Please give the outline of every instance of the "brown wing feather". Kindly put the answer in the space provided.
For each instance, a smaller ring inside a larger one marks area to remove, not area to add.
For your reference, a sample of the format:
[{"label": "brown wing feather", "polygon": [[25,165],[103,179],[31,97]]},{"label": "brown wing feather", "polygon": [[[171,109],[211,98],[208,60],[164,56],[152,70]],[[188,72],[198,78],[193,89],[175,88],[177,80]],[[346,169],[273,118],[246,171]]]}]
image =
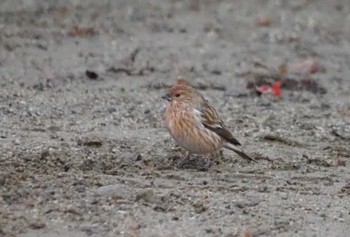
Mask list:
[{"label": "brown wing feather", "polygon": [[228,142],[234,145],[240,146],[241,145],[239,141],[233,137],[232,133],[228,130],[228,128],[223,121],[219,119],[217,112],[209,105],[207,101],[204,102],[206,103],[201,106],[202,124],[208,129],[216,133]]}]

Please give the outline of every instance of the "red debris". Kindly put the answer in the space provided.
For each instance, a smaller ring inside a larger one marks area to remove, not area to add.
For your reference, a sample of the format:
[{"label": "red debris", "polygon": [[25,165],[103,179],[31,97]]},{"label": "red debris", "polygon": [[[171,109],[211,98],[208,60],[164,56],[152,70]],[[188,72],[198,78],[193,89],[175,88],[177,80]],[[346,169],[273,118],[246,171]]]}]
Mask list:
[{"label": "red debris", "polygon": [[260,92],[258,93],[263,94],[271,91],[271,86],[269,85],[262,85],[256,88],[257,92]]},{"label": "red debris", "polygon": [[282,81],[279,81],[275,82],[272,86],[273,92],[274,90],[274,95],[277,96],[281,96],[282,94],[280,88],[282,84]]},{"label": "red debris", "polygon": [[271,25],[271,20],[269,18],[265,17],[260,17],[258,18],[257,18],[255,23],[256,23],[257,26],[262,27],[267,27]]},{"label": "red debris", "polygon": [[272,94],[279,97],[282,96],[282,93],[280,89],[281,85],[282,85],[282,81],[276,81],[272,86],[268,85],[265,84],[260,86],[256,88],[256,91],[260,94]]}]

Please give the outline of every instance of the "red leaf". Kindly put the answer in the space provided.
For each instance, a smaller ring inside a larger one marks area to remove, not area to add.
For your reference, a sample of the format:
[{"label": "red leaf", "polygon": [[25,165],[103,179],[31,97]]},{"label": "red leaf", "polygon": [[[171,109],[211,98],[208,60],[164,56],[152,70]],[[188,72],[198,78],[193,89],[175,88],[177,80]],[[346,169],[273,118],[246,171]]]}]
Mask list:
[{"label": "red leaf", "polygon": [[281,92],[280,88],[282,84],[282,81],[276,81],[272,86],[265,84],[262,85],[256,88],[256,91],[260,94],[272,94],[276,96],[282,96],[282,92]]},{"label": "red leaf", "polygon": [[282,81],[279,81],[275,82],[272,86],[273,91],[274,91],[275,96],[282,96],[282,92],[281,92],[280,88],[282,84]]}]

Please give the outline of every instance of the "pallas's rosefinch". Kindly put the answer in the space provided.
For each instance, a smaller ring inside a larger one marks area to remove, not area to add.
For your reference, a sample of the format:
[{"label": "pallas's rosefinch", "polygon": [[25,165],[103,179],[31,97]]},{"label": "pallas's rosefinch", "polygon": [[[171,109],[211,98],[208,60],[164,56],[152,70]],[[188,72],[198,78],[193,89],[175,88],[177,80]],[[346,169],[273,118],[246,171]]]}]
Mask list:
[{"label": "pallas's rosefinch", "polygon": [[234,138],[232,134],[228,129],[224,122],[220,119],[216,111],[209,103],[199,92],[189,85],[180,80],[178,84],[169,89],[168,93],[162,97],[169,102],[164,115],[165,123],[166,128],[174,139],[180,146],[188,151],[184,160],[188,159],[192,153],[195,154],[213,154],[220,150],[223,147],[232,150],[246,160],[257,162],[239,148],[237,147],[241,145],[238,140]]}]

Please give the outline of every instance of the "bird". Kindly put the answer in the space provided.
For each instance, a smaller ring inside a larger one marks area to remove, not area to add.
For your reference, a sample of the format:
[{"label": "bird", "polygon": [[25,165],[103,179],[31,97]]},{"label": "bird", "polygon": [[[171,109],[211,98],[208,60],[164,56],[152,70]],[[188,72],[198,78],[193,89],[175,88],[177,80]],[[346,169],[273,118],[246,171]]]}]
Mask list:
[{"label": "bird", "polygon": [[236,153],[241,157],[251,162],[258,162],[241,149],[240,150],[241,143],[235,138],[233,136],[228,127],[220,117],[217,112],[204,97],[203,95],[184,80],[178,80],[177,84],[171,87],[166,94],[161,97],[168,102],[164,115],[165,126],[169,133],[179,146],[183,148],[187,151],[183,159],[179,162],[178,166],[182,167],[188,160],[192,154],[206,155],[207,154],[214,154],[223,148],[226,148]]}]

